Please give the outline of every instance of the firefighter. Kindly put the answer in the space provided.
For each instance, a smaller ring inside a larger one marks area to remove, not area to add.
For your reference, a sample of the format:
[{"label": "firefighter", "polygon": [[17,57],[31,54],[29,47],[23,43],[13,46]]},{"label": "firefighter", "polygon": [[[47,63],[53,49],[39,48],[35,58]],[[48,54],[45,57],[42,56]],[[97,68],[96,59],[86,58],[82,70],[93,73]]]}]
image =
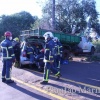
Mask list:
[{"label": "firefighter", "polygon": [[34,60],[34,49],[31,45],[30,43],[26,43],[26,48],[27,56],[30,60],[30,64],[33,64]]},{"label": "firefighter", "polygon": [[40,52],[41,53],[37,55],[36,58],[35,58],[37,63],[35,64],[38,66],[38,70],[41,71],[43,70],[44,64],[43,60],[44,58],[44,49],[41,49]]},{"label": "firefighter", "polygon": [[43,36],[45,39],[46,44],[45,42],[45,46],[44,50],[45,48],[44,55],[44,64],[45,62],[44,71],[44,78],[42,82],[40,83],[43,84],[47,84],[48,82],[50,70],[56,75],[59,80],[60,75],[61,76],[59,71],[54,67],[54,41],[52,40],[53,36],[54,35],[50,32],[46,32]]},{"label": "firefighter", "polygon": [[15,65],[15,67],[19,67],[20,61],[20,45],[19,38],[15,37],[17,38],[14,38],[12,43],[13,47],[16,60]]},{"label": "firefighter", "polygon": [[3,63],[2,76],[2,82],[6,82],[8,85],[8,83],[12,83],[15,81],[11,80],[11,74],[12,66],[12,62],[15,61],[15,57],[12,45],[12,40],[11,42],[12,38],[12,33],[8,31],[4,33],[5,38],[6,39],[2,41],[1,44],[3,56]]},{"label": "firefighter", "polygon": [[62,45],[57,37],[53,37],[55,38],[53,39],[55,43],[56,43],[55,48],[57,51],[55,57],[55,62],[54,63],[56,64],[54,64],[56,68],[60,71],[60,67],[62,55]]}]

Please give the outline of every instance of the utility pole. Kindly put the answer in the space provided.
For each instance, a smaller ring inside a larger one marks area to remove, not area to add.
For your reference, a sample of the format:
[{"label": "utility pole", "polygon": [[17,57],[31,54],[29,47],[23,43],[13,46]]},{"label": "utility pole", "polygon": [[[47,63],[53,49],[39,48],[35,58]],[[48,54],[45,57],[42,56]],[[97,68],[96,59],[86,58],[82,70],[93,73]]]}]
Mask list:
[{"label": "utility pole", "polygon": [[53,0],[52,3],[53,3],[52,6],[52,30],[55,30],[55,0]]}]

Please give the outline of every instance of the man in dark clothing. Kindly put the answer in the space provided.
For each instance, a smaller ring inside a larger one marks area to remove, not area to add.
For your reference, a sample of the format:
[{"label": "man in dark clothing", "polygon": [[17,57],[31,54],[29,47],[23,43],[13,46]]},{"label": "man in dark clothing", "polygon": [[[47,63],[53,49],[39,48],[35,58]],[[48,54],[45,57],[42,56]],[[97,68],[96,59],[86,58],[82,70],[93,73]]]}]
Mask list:
[{"label": "man in dark clothing", "polygon": [[62,45],[57,37],[53,37],[55,38],[53,39],[56,44],[55,47],[56,51],[54,64],[57,69],[60,70],[61,61],[62,53]]},{"label": "man in dark clothing", "polygon": [[44,60],[45,64],[44,69],[44,78],[42,82],[40,83],[43,84],[47,84],[48,82],[50,70],[59,78],[60,76],[60,72],[55,68],[54,67],[54,41],[52,40],[53,36],[54,35],[50,32],[46,32],[44,35],[45,40],[46,44],[45,42],[45,46],[44,50],[45,48],[44,55]]},{"label": "man in dark clothing", "polygon": [[12,62],[15,61],[15,57],[12,45],[12,40],[11,42],[12,38],[12,33],[8,31],[7,32],[6,31],[4,35],[5,37],[5,41],[4,39],[1,43],[1,45],[3,56],[3,63],[2,76],[2,82],[6,82],[8,85],[8,83],[12,83],[15,81],[11,80],[11,72],[12,66]]},{"label": "man in dark clothing", "polygon": [[15,67],[19,67],[20,65],[19,66],[20,62],[20,43],[18,38],[16,38],[18,37],[14,38],[12,43],[13,47],[16,60],[15,65]]}]

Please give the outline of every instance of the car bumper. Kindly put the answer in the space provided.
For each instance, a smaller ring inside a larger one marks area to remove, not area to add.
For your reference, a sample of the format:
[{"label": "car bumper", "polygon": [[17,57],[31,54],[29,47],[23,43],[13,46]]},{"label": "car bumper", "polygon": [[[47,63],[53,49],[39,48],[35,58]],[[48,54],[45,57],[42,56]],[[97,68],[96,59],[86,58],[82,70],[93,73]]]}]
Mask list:
[{"label": "car bumper", "polygon": [[20,62],[22,65],[33,64],[33,62],[31,62],[28,58],[24,57],[20,57]]}]

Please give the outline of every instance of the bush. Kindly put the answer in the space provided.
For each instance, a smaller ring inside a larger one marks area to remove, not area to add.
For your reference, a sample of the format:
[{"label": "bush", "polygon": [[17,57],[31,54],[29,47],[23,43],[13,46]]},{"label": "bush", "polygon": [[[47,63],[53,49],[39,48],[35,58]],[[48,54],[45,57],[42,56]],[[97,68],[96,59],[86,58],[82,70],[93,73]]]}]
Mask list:
[{"label": "bush", "polygon": [[93,41],[94,46],[95,44],[96,51],[94,52],[99,53],[100,53],[100,40],[96,41]]},{"label": "bush", "polygon": [[89,57],[87,57],[86,61],[100,61],[100,57],[95,55]]},{"label": "bush", "polygon": [[1,35],[0,42],[4,40],[5,38],[6,37],[2,36]]}]

